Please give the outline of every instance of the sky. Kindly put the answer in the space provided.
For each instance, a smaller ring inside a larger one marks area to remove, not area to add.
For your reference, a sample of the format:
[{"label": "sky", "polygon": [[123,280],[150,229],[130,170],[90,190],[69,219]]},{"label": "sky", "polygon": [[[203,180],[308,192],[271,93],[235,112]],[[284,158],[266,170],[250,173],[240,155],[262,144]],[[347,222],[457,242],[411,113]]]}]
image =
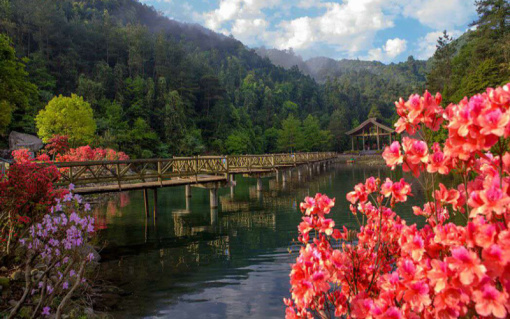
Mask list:
[{"label": "sky", "polygon": [[286,0],[139,0],[153,6],[167,17],[183,22],[196,23],[220,33],[233,36],[249,47],[261,47],[283,49],[292,49],[306,59],[318,56],[324,56],[336,59],[344,58],[381,61],[385,63],[405,61],[411,55],[418,59],[426,59],[433,55],[437,39],[445,29],[456,38],[466,31],[476,16],[474,0]]}]

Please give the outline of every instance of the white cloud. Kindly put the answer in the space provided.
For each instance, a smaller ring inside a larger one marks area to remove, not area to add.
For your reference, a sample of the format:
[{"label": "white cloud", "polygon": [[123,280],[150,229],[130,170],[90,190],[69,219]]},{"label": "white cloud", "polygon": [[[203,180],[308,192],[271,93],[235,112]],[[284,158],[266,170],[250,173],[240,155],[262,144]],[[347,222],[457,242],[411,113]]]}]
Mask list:
[{"label": "white cloud", "polygon": [[407,41],[399,38],[394,38],[396,39],[388,39],[384,47],[384,50],[388,57],[393,58],[394,58],[399,55],[407,49]]},{"label": "white cloud", "polygon": [[387,40],[386,44],[381,47],[382,48],[377,48],[369,50],[368,55],[366,58],[368,60],[372,60],[377,61],[386,62],[390,61],[401,54],[407,50],[407,41],[399,38],[395,38]]},{"label": "white cloud", "polygon": [[231,34],[239,40],[245,43],[249,43],[256,39],[263,37],[268,24],[266,20],[259,18],[253,19],[237,19],[235,20],[231,30]]},{"label": "white cloud", "polygon": [[262,10],[266,8],[270,8],[280,4],[280,0],[221,0],[218,9],[204,13],[202,16],[205,26],[213,30],[226,34],[230,33],[243,42],[250,44],[256,42],[255,40],[264,38],[266,33],[266,29],[269,25],[265,15]]},{"label": "white cloud", "polygon": [[[226,34],[231,34],[248,45],[265,45],[283,49],[293,48],[298,52],[307,52],[323,50],[326,46],[344,55],[351,57],[368,52],[368,57],[389,62],[407,50],[408,44],[406,40],[398,38],[388,40],[382,47],[373,48],[373,41],[380,31],[394,27],[398,17],[415,19],[424,26],[439,30],[445,29],[452,30],[462,28],[474,18],[475,8],[471,0],[334,0],[299,0],[295,1],[273,0],[219,0],[218,7],[214,10],[203,13],[197,18],[208,28]],[[431,32],[412,45],[420,58],[426,58],[434,52],[437,32]],[[307,14],[291,18],[287,18],[292,8],[305,9],[319,15],[312,16]]]},{"label": "white cloud", "polygon": [[[417,44],[416,58],[421,59],[427,59],[434,55],[436,48],[438,38],[443,35],[443,31],[433,31],[435,32],[430,32],[423,37],[418,39]],[[456,38],[462,34],[462,32],[457,30],[452,31],[447,33],[452,37]]]},{"label": "white cloud", "polygon": [[327,9],[325,13],[320,16],[312,18],[308,17],[302,17],[289,21],[285,21],[280,24],[281,31],[275,32],[274,45],[280,49],[287,49],[291,47],[298,50],[307,48],[316,42],[320,42],[335,45],[338,51],[348,51],[355,52],[366,47],[371,45],[371,41],[377,31],[394,26],[393,21],[386,19],[381,7],[372,5],[379,0],[347,0],[341,4],[332,2],[323,4]]},{"label": "white cloud", "polygon": [[456,27],[472,22],[472,16],[476,13],[473,1],[465,0],[412,0],[408,1],[404,0],[395,0],[400,3],[401,2],[403,15],[409,17],[417,19],[422,24],[435,29],[453,29]]}]

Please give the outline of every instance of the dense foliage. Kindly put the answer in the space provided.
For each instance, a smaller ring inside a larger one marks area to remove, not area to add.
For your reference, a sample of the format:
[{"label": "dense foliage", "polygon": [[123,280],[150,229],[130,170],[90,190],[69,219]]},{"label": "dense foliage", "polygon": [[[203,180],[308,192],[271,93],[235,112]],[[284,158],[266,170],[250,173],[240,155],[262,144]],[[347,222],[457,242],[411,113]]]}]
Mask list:
[{"label": "dense foliage", "polygon": [[12,122],[9,128],[29,132],[36,132],[34,118],[53,96],[77,94],[90,104],[97,124],[97,135],[93,143],[98,146],[121,149],[134,157],[167,156],[181,154],[238,152],[254,153],[279,151],[273,139],[273,130],[280,130],[282,121],[292,114],[301,121],[311,114],[320,120],[320,125],[327,128],[330,118],[317,116],[330,113],[317,82],[297,70],[285,70],[260,57],[237,40],[214,33],[199,26],[182,24],[165,18],[153,9],[134,0],[115,0],[93,1],[67,0],[43,2],[36,0],[0,1],[0,31],[12,38],[18,56],[26,58],[29,78],[38,87],[39,100],[33,110],[15,113],[25,120]]},{"label": "dense foliage", "polygon": [[476,4],[479,17],[472,25],[477,29],[468,32],[455,40],[445,32],[438,42],[437,49],[431,61],[431,68],[427,76],[427,88],[434,92],[438,91],[442,93],[444,101],[449,103],[461,100],[466,96],[470,96],[483,90],[487,87],[493,87],[507,83],[510,77],[510,4],[507,0],[477,0]]},{"label": "dense foliage", "polygon": [[[428,91],[422,96],[414,95],[407,101],[397,101],[398,122],[396,131],[419,135],[419,139],[405,137],[402,144],[396,141],[384,150],[383,157],[391,168],[402,165],[404,170],[413,172],[415,176],[428,172],[423,178],[429,201],[422,207],[413,207],[413,214],[426,217],[426,226],[419,230],[415,224],[409,225],[395,213],[394,208],[412,195],[411,185],[403,179],[394,183],[389,178],[384,181],[371,177],[356,186],[347,196],[351,211],[361,226],[354,239],[344,225],[343,231],[334,228],[334,221],[327,218],[335,202],[320,193],[314,198],[306,198],[300,207],[304,215],[299,230],[302,247],[290,274],[292,299],[287,300],[287,318],[309,317],[386,318],[447,318],[470,317],[507,318],[510,302],[510,221],[510,155],[508,142],[510,137],[510,83],[443,108],[440,93],[433,97]],[[451,188],[436,182],[440,175],[458,175],[462,183]],[[448,137],[443,145],[438,143],[430,144],[432,133],[442,126],[448,131]],[[453,223],[451,218],[455,215],[462,218],[464,222]]]}]

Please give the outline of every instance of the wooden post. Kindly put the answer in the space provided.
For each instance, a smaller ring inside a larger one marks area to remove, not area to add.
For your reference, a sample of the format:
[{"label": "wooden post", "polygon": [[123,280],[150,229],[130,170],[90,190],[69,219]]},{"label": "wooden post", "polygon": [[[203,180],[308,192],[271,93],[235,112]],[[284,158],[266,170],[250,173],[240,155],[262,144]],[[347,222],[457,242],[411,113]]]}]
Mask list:
[{"label": "wooden post", "polygon": [[162,186],[162,174],[161,161],[158,161],[157,165],[158,175],[158,181]]},{"label": "wooden post", "polygon": [[263,190],[263,183],[262,178],[258,177],[260,178],[257,178],[257,191],[260,192]]},{"label": "wooden post", "polygon": [[362,132],[362,141],[363,145],[362,150],[365,151],[365,140],[364,129]]},{"label": "wooden post", "polygon": [[354,138],[351,134],[352,151],[354,151]]},{"label": "wooden post", "polygon": [[192,185],[187,184],[189,185],[185,185],[185,196],[186,198],[190,198],[192,197],[191,186]]},{"label": "wooden post", "polygon": [[154,188],[153,191],[153,212],[154,220],[158,219],[157,218],[157,209],[158,203],[157,192],[157,188]]},{"label": "wooden post", "polygon": [[389,143],[391,146],[392,142],[392,134],[390,131],[389,136]]},{"label": "wooden post", "polygon": [[148,194],[148,190],[149,189],[145,188],[143,190],[144,195],[144,199],[145,211],[146,217],[149,217],[149,203]]},{"label": "wooden post", "polygon": [[380,146],[379,131],[379,127],[377,126],[376,125],[377,129],[377,150],[380,150]]},{"label": "wooden post", "polygon": [[211,188],[210,191],[210,208],[213,209],[218,207],[218,197],[217,188]]},{"label": "wooden post", "polygon": [[211,225],[215,225],[217,224],[218,216],[218,209],[216,208],[211,208],[210,214],[211,216]]}]

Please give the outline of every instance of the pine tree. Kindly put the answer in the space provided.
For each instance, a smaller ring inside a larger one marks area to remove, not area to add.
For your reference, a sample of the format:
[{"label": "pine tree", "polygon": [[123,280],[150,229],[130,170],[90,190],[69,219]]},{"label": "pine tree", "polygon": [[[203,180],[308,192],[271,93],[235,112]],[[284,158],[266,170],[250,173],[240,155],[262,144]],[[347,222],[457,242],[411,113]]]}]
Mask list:
[{"label": "pine tree", "polygon": [[479,17],[477,20],[472,23],[472,26],[477,26],[481,31],[501,37],[502,37],[510,30],[510,2],[507,0],[476,0],[475,3]]}]

